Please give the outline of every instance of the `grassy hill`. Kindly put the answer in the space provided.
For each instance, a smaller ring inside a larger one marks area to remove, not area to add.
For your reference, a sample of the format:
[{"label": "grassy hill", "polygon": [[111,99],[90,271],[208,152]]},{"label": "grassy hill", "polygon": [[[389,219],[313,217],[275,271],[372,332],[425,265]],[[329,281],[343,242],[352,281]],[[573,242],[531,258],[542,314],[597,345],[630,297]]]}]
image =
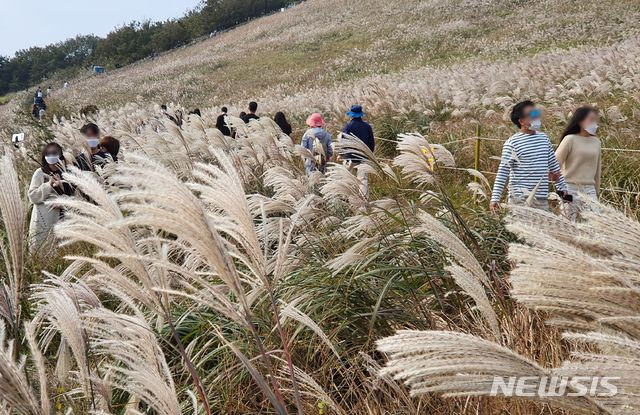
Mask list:
[{"label": "grassy hill", "polygon": [[[48,395],[60,412],[140,413],[319,414],[520,414],[619,413],[598,401],[564,398],[540,403],[490,398],[476,392],[496,374],[551,373],[552,368],[580,369],[592,359],[593,374],[606,365],[637,373],[637,293],[639,277],[638,222],[626,217],[640,214],[640,159],[636,151],[640,112],[640,4],[635,0],[573,1],[468,0],[396,1],[310,0],[290,10],[260,19],[201,43],[100,76],[79,78],[49,98],[51,120],[38,123],[26,113],[31,94],[18,95],[0,108],[0,128],[27,130],[27,143],[18,150],[4,145],[0,182],[9,189],[0,200],[9,255],[2,256],[10,283],[0,294],[0,309],[11,323],[7,334],[28,358],[24,366],[4,357],[0,369],[25,385],[20,389],[0,386],[14,405],[46,406]],[[584,103],[597,104],[602,116],[599,135],[605,144],[602,199],[625,213],[601,207],[593,225],[520,208],[507,219],[490,214],[482,194],[490,185],[480,174],[473,184],[466,168],[474,165],[474,140],[481,139],[480,166],[490,181],[502,141],[514,132],[505,115],[516,100],[535,99],[545,111],[544,128],[555,142],[572,109]],[[49,256],[23,255],[27,214],[22,193],[37,166],[28,156],[37,156],[41,141],[55,139],[70,155],[84,149],[79,129],[87,120],[79,108],[94,103],[101,111],[88,117],[123,142],[121,161],[95,173],[64,173],[84,197],[56,199],[68,209],[56,233],[67,244]],[[355,172],[342,164],[331,164],[326,174],[305,175],[298,146],[303,117],[316,110],[325,113],[333,133],[345,120],[344,110],[354,102],[363,103],[377,135],[377,149]],[[295,124],[292,138],[282,134],[266,116],[247,125],[229,117],[238,135],[231,140],[214,128],[220,105],[227,105],[234,116],[253,98],[259,101],[262,115],[284,110]],[[179,128],[158,110],[165,101],[172,111],[201,107],[203,117],[192,117]],[[631,386],[620,399],[637,413],[638,379],[624,380]],[[414,342],[391,337],[399,328],[423,332]],[[370,172],[370,192],[361,193],[360,171]],[[380,371],[388,360],[380,350],[405,363]],[[445,399],[432,392],[460,392],[457,398]],[[42,269],[61,276],[42,280]],[[21,335],[23,326],[37,335]]]},{"label": "grassy hill", "polygon": [[[457,141],[477,134],[502,139],[511,134],[512,128],[502,115],[515,101],[532,98],[549,109],[545,129],[553,136],[559,133],[571,110],[584,102],[600,105],[605,116],[603,134],[606,147],[638,148],[634,135],[623,121],[638,121],[638,73],[640,2],[629,0],[580,1],[442,0],[390,2],[379,0],[360,1],[311,0],[286,11],[254,21],[216,37],[101,76],[87,76],[73,81],[68,89],[54,92],[51,112],[68,115],[89,104],[115,108],[130,102],[154,103],[173,102],[189,108],[230,106],[232,114],[239,113],[250,99],[259,100],[261,113],[285,111],[299,128],[309,112],[324,112],[331,128],[337,128],[345,121],[344,110],[354,103],[363,103],[380,137],[394,140],[397,133],[411,130],[428,131],[433,142]],[[608,153],[608,166],[626,166],[623,172],[606,167],[605,176],[607,188],[639,190],[632,178],[640,168],[634,154]],[[500,143],[483,143],[482,170],[493,170]],[[472,150],[462,145],[454,148],[463,165],[472,167]],[[621,207],[631,202],[625,193],[609,194]],[[0,123],[4,117],[0,106]]]},{"label": "grassy hill", "polygon": [[[514,0],[472,1],[409,0],[400,2],[373,0],[364,1],[310,0],[285,12],[254,21],[209,40],[110,73],[103,77],[88,77],[73,81],[69,90],[61,92],[57,98],[72,110],[89,103],[100,105],[121,104],[141,98],[156,101],[171,101],[190,106],[208,106],[222,102],[243,103],[250,98],[259,98],[270,108],[276,108],[281,99],[303,96],[316,89],[348,93],[351,84],[356,80],[376,82],[376,77],[426,67],[448,67],[473,60],[479,66],[498,60],[518,61],[540,52],[586,45],[593,46],[609,45],[637,34],[640,5],[632,0],[584,2],[574,0],[530,2]],[[403,79],[408,82],[417,81],[409,75]]]}]

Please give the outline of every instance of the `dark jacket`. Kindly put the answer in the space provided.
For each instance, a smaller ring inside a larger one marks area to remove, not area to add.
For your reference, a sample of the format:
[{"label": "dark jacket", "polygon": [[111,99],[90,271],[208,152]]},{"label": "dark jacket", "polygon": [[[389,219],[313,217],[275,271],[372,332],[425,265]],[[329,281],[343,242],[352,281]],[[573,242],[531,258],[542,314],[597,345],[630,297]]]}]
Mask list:
[{"label": "dark jacket", "polygon": [[46,105],[42,97],[37,97],[36,96],[34,104],[35,103],[39,109],[43,109],[46,110]]},{"label": "dark jacket", "polygon": [[248,122],[252,119],[257,119],[261,118],[254,113],[250,113],[248,114],[247,114],[242,118],[245,123],[250,123]]},{"label": "dark jacket", "polygon": [[91,163],[89,163],[86,157],[85,153],[81,153],[80,155],[76,157],[76,167],[83,171],[93,171],[95,166],[103,167],[107,163],[113,161],[112,156],[108,153],[99,151],[91,156]]},{"label": "dark jacket", "polygon": [[227,136],[231,136],[231,132],[229,128],[227,126],[225,122],[224,118],[226,114],[222,114],[217,117],[216,126],[216,127],[223,135]]},{"label": "dark jacket", "polygon": [[[373,131],[372,127],[367,123],[362,120],[362,118],[355,118],[347,123],[342,132],[349,135],[353,135],[360,139],[373,152],[375,148],[375,143]],[[361,159],[358,155],[351,153],[346,153],[343,157],[344,159],[353,161]]]}]

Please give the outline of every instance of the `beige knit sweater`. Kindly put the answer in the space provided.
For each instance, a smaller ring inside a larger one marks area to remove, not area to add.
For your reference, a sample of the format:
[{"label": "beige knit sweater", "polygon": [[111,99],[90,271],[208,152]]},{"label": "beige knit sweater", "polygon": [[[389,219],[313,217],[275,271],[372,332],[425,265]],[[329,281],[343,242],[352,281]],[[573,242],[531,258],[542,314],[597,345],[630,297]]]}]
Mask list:
[{"label": "beige knit sweater", "polygon": [[556,151],[556,156],[559,163],[566,182],[569,184],[582,185],[594,185],[597,191],[599,192],[601,174],[601,143],[599,138],[595,136],[586,137],[579,135],[568,135],[562,141]]}]

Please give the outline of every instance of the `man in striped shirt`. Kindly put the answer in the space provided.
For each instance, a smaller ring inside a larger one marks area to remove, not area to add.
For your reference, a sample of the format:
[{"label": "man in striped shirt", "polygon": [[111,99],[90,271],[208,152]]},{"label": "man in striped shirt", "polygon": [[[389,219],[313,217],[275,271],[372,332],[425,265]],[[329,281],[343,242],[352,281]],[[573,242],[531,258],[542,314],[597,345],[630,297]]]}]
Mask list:
[{"label": "man in striped shirt", "polygon": [[500,165],[494,184],[490,206],[492,211],[497,211],[505,185],[509,182],[509,203],[518,204],[525,204],[532,195],[530,206],[548,210],[549,180],[554,180],[557,189],[564,193],[567,189],[553,147],[548,136],[538,130],[541,126],[541,112],[532,101],[524,101],[515,105],[511,114],[511,120],[520,130],[504,143]]}]

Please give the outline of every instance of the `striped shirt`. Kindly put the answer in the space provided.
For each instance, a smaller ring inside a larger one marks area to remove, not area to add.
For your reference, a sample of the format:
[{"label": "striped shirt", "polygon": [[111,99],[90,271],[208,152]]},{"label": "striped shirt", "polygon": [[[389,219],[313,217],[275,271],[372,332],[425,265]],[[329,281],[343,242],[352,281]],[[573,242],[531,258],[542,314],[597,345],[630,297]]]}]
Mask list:
[{"label": "striped shirt", "polygon": [[[549,194],[549,172],[560,172],[560,167],[555,155],[553,147],[547,135],[541,132],[530,134],[519,132],[512,136],[504,143],[501,160],[494,186],[491,201],[496,202],[500,201],[505,186],[509,181],[509,193],[511,197],[528,197],[533,190],[538,186],[535,197],[539,199],[546,199]],[[561,176],[556,182],[557,190],[566,190],[565,179]]]}]

